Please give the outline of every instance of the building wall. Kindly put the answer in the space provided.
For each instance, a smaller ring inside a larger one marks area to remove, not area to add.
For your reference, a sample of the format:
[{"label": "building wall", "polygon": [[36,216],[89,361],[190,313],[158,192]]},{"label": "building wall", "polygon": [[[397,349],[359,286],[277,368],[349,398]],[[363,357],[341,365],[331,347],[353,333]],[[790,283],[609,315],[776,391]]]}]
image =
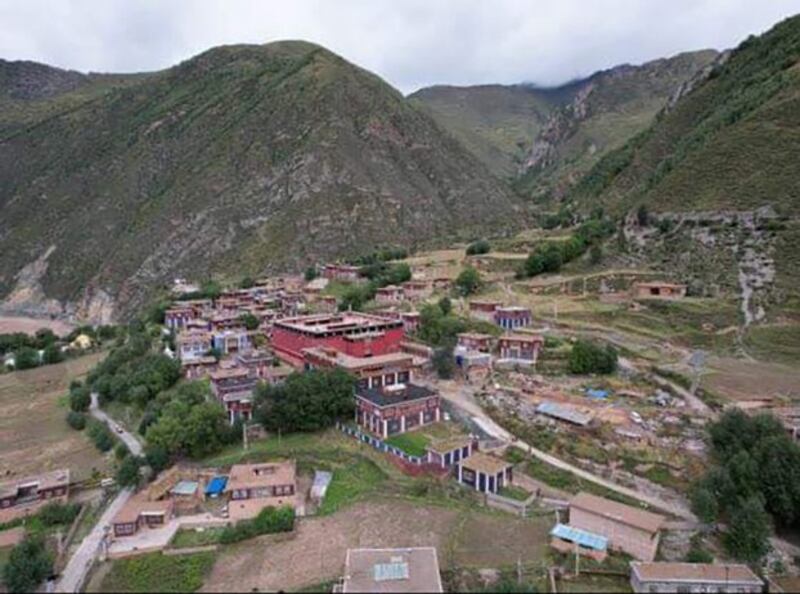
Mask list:
[{"label": "building wall", "polygon": [[693,593],[722,592],[753,593],[753,594],[762,592],[762,585],[758,585],[731,581],[727,585],[714,582],[695,582],[691,583],[681,582],[649,581],[640,581],[635,573],[631,572],[631,586],[634,592],[639,593],[652,593],[657,594],[676,593]]},{"label": "building wall", "polygon": [[289,362],[296,365],[302,365],[303,359],[302,349],[314,347],[332,347],[343,353],[358,357],[380,355],[399,351],[399,346],[404,337],[403,325],[399,324],[396,328],[385,330],[382,335],[367,341],[350,341],[343,335],[327,337],[317,337],[308,335],[278,326],[273,327],[271,346],[279,356],[287,357]]},{"label": "building wall", "polygon": [[380,408],[364,398],[356,398],[356,419],[357,423],[371,432],[384,438],[393,435],[403,433],[412,429],[439,421],[441,416],[439,396],[434,396],[425,400],[409,402],[385,408]]},{"label": "building wall", "polygon": [[611,548],[622,550],[637,559],[643,561],[653,561],[659,542],[659,534],[652,535],[645,531],[636,528],[575,507],[570,507],[570,525],[575,527],[607,537]]}]

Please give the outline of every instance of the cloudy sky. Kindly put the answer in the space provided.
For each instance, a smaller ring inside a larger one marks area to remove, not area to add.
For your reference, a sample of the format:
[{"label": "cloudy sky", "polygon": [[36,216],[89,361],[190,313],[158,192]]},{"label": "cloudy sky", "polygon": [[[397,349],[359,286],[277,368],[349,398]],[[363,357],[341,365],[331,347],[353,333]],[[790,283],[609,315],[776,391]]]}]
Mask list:
[{"label": "cloudy sky", "polygon": [[303,39],[320,43],[356,63],[375,72],[406,93],[430,84],[464,84],[530,82],[553,85],[624,62],[635,64],[687,50],[732,47],[749,34],[762,32],[780,19],[800,11],[800,0],[529,0],[31,0],[0,0],[0,58],[34,60],[83,71],[136,71],[161,69],[216,45],[236,43],[262,43],[282,39]]}]

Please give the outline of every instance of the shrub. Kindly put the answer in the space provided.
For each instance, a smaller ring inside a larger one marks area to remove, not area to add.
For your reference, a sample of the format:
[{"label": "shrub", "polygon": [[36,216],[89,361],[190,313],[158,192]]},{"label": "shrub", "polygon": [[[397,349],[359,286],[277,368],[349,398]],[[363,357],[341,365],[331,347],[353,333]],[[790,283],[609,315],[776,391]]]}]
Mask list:
[{"label": "shrub", "polygon": [[466,267],[455,280],[455,284],[461,294],[465,296],[475,293],[481,287],[481,278],[479,273],[474,267]]},{"label": "shrub", "polygon": [[294,527],[295,513],[294,509],[290,507],[275,508],[271,507],[266,507],[252,520],[241,521],[232,526],[227,526],[222,532],[219,539],[220,544],[231,544],[252,538],[259,535],[292,531]]},{"label": "shrub", "polygon": [[18,350],[15,354],[15,369],[20,370],[30,369],[39,366],[39,356],[36,349],[29,347],[25,347]]},{"label": "shrub", "polygon": [[116,480],[119,485],[123,487],[133,487],[137,486],[140,478],[139,470],[141,465],[141,460],[135,456],[129,455],[122,460],[116,474]]},{"label": "shrub", "polygon": [[448,348],[440,348],[435,350],[432,359],[432,364],[439,378],[444,379],[448,379],[452,378],[455,370],[454,358],[452,349]]},{"label": "shrub", "polygon": [[579,340],[573,346],[568,359],[568,368],[571,374],[606,374],[615,373],[617,366],[617,352],[613,347],[609,346],[604,348],[591,342],[583,340]]},{"label": "shrub", "polygon": [[78,431],[82,431],[86,426],[86,416],[82,413],[70,410],[68,413],[66,419],[67,424],[72,428]]},{"label": "shrub", "polygon": [[89,387],[87,386],[80,385],[74,388],[70,388],[69,399],[70,409],[75,412],[85,412],[89,409],[91,402],[91,395]]},{"label": "shrub", "polygon": [[468,245],[466,249],[466,255],[479,255],[488,253],[491,249],[491,246],[489,242],[483,239],[482,239]]},{"label": "shrub", "polygon": [[37,514],[37,516],[44,526],[68,525],[72,523],[80,511],[80,504],[64,504],[57,502],[51,502],[44,506]]},{"label": "shrub", "polygon": [[114,440],[112,435],[106,424],[92,419],[88,424],[88,433],[95,446],[102,452],[108,452],[114,445]]},{"label": "shrub", "polygon": [[52,557],[48,554],[43,540],[39,538],[26,537],[23,541],[14,547],[9,556],[7,564],[3,568],[3,582],[10,593],[33,592],[37,590],[42,581],[52,573],[53,566]]}]

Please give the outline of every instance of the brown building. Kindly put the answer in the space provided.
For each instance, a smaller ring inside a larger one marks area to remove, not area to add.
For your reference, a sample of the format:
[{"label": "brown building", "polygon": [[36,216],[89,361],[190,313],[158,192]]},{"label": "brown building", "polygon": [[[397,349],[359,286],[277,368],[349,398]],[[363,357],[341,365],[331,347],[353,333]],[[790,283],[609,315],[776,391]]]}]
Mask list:
[{"label": "brown building", "polygon": [[405,296],[403,287],[395,285],[390,285],[376,289],[375,296],[375,300],[377,304],[387,305],[404,301]]},{"label": "brown building", "polygon": [[476,301],[478,300],[469,302],[469,312],[472,317],[489,322],[495,322],[495,318],[496,310],[503,305],[496,301]]},{"label": "brown building", "polygon": [[5,523],[20,517],[35,513],[43,506],[54,501],[66,503],[69,495],[70,474],[68,469],[63,469],[32,476],[0,482],[0,523]]},{"label": "brown building", "polygon": [[652,561],[655,556],[660,537],[660,530],[665,520],[664,516],[586,493],[579,493],[570,502],[569,525],[573,527],[606,537],[610,548],[620,550],[641,561]]},{"label": "brown building", "polygon": [[229,515],[232,521],[253,518],[265,507],[296,506],[296,476],[295,461],[290,461],[235,465],[231,468],[225,491],[230,494]]},{"label": "brown building", "polygon": [[357,382],[357,388],[364,389],[408,383],[411,379],[415,368],[414,357],[408,354],[398,352],[370,357],[354,357],[340,352],[334,348],[318,347],[304,350],[306,369],[325,369],[338,368],[342,369],[355,377]]},{"label": "brown building", "polygon": [[498,338],[498,347],[500,359],[516,363],[527,364],[535,364],[544,345],[544,340],[542,336],[536,335],[513,334]]},{"label": "brown building", "polygon": [[431,281],[425,280],[410,280],[401,284],[406,298],[412,300],[421,300],[426,299],[432,295],[433,291],[433,287]]},{"label": "brown building", "polygon": [[747,565],[739,564],[649,563],[631,562],[631,587],[635,593],[696,593],[719,592],[758,593],[763,591],[763,582]]},{"label": "brown building", "polygon": [[384,439],[392,435],[403,433],[412,429],[439,421],[441,414],[439,395],[426,387],[408,383],[365,389],[358,389],[356,393],[356,423]]},{"label": "brown building", "polygon": [[443,591],[436,550],[433,546],[419,548],[375,549],[348,549],[345,564],[345,572],[341,588],[341,593],[392,593],[397,592],[420,593],[439,593]]},{"label": "brown building", "polygon": [[478,333],[461,333],[457,335],[457,346],[465,349],[469,351],[475,351],[485,353],[491,352],[494,339],[493,335]]},{"label": "brown building", "polygon": [[218,363],[215,357],[211,356],[201,356],[201,357],[185,359],[181,359],[181,368],[183,376],[187,379],[192,380],[208,377],[217,367]]},{"label": "brown building", "polygon": [[173,502],[169,499],[157,501],[149,500],[144,491],[132,496],[112,520],[112,531],[115,538],[135,535],[141,528],[163,528],[173,515]]},{"label": "brown building", "polygon": [[208,354],[212,347],[212,337],[209,332],[198,330],[190,330],[179,334],[176,339],[177,356],[181,361],[203,357]]},{"label": "brown building", "polygon": [[634,297],[638,299],[679,299],[686,296],[687,286],[688,285],[662,282],[641,282],[634,284],[633,289]]}]

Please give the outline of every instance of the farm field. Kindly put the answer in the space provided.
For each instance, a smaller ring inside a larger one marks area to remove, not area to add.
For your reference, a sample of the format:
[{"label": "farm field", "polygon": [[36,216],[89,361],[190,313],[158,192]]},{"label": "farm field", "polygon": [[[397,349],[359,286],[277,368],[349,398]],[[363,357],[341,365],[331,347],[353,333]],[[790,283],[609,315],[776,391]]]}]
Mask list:
[{"label": "farm field", "polygon": [[18,372],[0,375],[0,472],[4,477],[12,473],[17,476],[66,467],[71,468],[73,480],[80,480],[90,477],[93,467],[101,471],[106,465],[105,458],[83,434],[72,429],[65,423],[66,407],[62,398],[67,392],[70,381],[83,376],[103,357],[105,353],[96,353],[61,363]]}]

